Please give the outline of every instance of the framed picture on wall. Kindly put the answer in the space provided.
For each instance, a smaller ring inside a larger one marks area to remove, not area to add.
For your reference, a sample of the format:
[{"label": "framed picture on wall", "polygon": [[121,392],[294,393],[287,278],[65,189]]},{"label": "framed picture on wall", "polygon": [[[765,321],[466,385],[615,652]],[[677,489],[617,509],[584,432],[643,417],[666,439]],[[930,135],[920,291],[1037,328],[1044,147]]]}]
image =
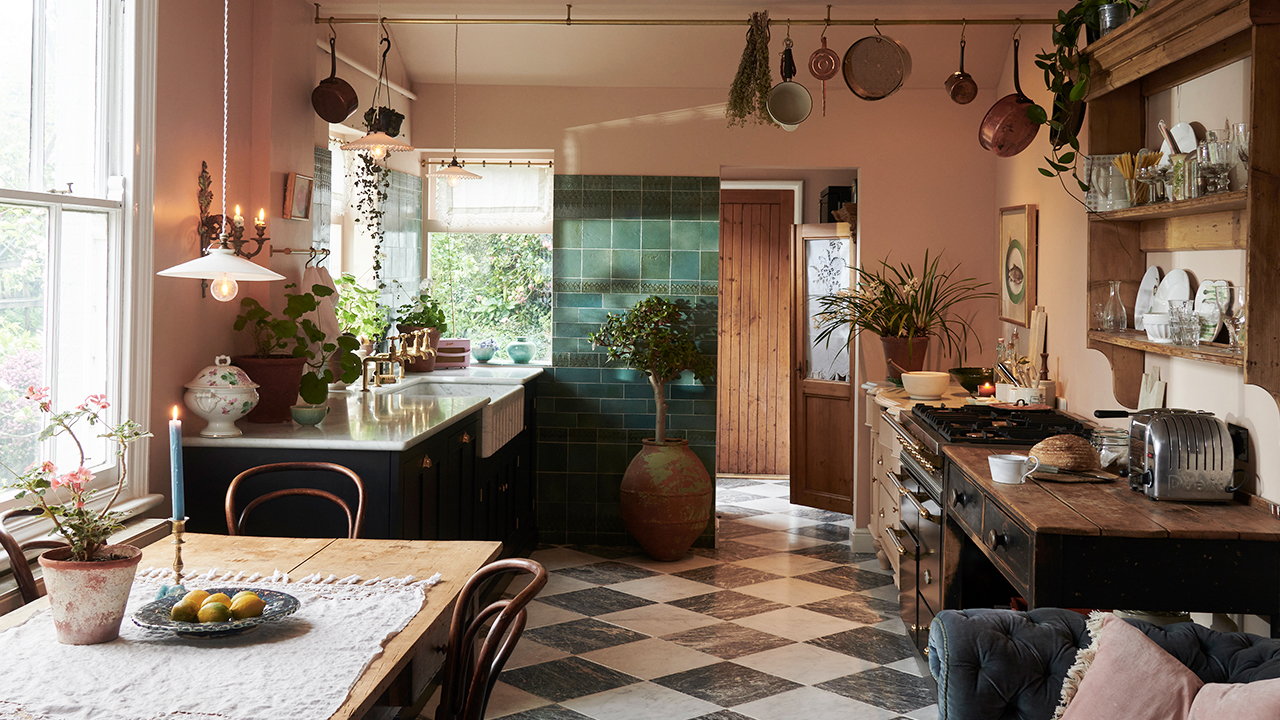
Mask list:
[{"label": "framed picture on wall", "polygon": [[998,252],[998,280],[1000,287],[1000,320],[1029,328],[1031,310],[1036,306],[1037,209],[1037,205],[1023,205],[1000,209]]},{"label": "framed picture on wall", "polygon": [[296,173],[288,173],[286,177],[283,210],[282,216],[289,219],[307,220],[311,217],[312,194],[314,181],[313,177],[301,175]]}]

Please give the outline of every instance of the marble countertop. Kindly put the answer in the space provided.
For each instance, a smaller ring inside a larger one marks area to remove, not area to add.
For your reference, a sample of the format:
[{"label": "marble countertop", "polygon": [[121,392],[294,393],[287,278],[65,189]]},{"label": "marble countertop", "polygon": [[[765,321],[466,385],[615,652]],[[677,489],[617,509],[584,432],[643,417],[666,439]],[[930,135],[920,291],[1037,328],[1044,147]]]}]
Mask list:
[{"label": "marble countertop", "polygon": [[495,384],[527,384],[543,373],[542,366],[523,364],[498,364],[491,363],[473,365],[467,368],[436,370],[430,373],[409,373],[403,382],[414,381],[449,383]]},{"label": "marble countertop", "polygon": [[908,409],[917,404],[923,404],[948,407],[960,407],[970,404],[974,396],[957,383],[953,382],[947,389],[942,398],[938,400],[917,400],[911,399],[907,392],[899,387],[878,387],[866,388],[869,395],[874,394],[875,403],[892,411],[897,412]]}]

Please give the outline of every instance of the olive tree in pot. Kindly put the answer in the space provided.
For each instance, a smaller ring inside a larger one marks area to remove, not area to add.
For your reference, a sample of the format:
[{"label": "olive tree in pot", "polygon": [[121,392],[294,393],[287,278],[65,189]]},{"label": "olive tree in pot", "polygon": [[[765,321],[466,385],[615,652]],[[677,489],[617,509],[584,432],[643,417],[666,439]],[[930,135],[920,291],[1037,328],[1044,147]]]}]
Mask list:
[{"label": "olive tree in pot", "polygon": [[[422,291],[416,300],[400,306],[397,311],[397,329],[401,334],[427,329],[429,344],[433,351],[437,349],[440,338],[448,329],[444,311],[428,292]],[[434,354],[427,357],[415,359],[408,363],[407,370],[414,372],[431,372],[435,369],[436,359]]]},{"label": "olive tree in pot", "polygon": [[683,305],[653,296],[639,302],[622,315],[611,314],[598,331],[588,336],[594,345],[606,347],[608,360],[622,362],[644,374],[653,388],[656,408],[655,438],[643,440],[643,447],[625,471],[621,491],[621,513],[625,526],[650,556],[661,561],[679,560],[706,527],[714,501],[714,485],[700,459],[689,449],[687,439],[666,439],[666,385],[688,370],[704,385],[714,378],[713,360],[699,352],[687,323],[687,313]]},{"label": "olive tree in pot", "polygon": [[[334,289],[316,283],[309,292],[285,294],[286,303],[280,318],[274,315],[253,298],[247,297],[241,300],[242,310],[234,325],[235,330],[248,330],[253,338],[254,355],[233,358],[233,362],[259,384],[259,403],[245,418],[248,422],[265,423],[288,422],[292,417],[290,409],[299,395],[309,406],[323,405],[327,399],[329,382],[352,382],[360,376],[360,360],[355,354],[359,344],[355,337],[346,334],[330,339],[309,315],[320,307],[317,298],[333,295]],[[331,361],[337,357],[337,368]],[[285,288],[297,287],[292,283]]]}]

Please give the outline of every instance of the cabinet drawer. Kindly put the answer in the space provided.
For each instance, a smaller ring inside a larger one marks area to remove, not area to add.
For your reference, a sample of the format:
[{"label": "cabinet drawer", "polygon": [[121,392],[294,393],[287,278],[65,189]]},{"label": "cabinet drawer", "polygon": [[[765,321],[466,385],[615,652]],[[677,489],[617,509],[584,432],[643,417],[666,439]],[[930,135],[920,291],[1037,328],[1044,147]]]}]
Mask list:
[{"label": "cabinet drawer", "polygon": [[1032,552],[1031,537],[1029,533],[1009,518],[995,503],[987,502],[984,508],[981,541],[992,556],[1006,565],[1013,574],[1012,580],[1024,589],[1030,587],[1030,581]]},{"label": "cabinet drawer", "polygon": [[963,473],[959,472],[949,473],[950,487],[946,493],[947,510],[950,517],[956,520],[967,530],[974,535],[979,535],[983,527],[984,497]]},{"label": "cabinet drawer", "polygon": [[916,645],[927,658],[929,654],[928,644],[930,628],[936,612],[930,607],[929,602],[926,598],[921,597],[918,601],[917,614],[917,621],[914,630],[914,637]]}]

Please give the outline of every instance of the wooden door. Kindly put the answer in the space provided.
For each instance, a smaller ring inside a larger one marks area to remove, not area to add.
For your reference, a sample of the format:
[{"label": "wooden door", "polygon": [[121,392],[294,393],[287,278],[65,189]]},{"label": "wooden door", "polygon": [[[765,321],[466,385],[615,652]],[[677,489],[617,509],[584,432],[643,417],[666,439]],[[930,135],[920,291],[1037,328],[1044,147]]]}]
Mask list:
[{"label": "wooden door", "polygon": [[791,344],[794,363],[789,382],[792,394],[791,417],[791,464],[790,495],[791,503],[851,514],[856,463],[855,444],[857,394],[851,381],[854,376],[850,353],[845,346],[846,334],[834,333],[829,343],[813,343],[818,332],[811,321],[817,310],[816,296],[849,287],[851,276],[850,266],[857,260],[848,224],[796,225],[793,232],[793,315]]},{"label": "wooden door", "polygon": [[789,473],[790,445],[788,437],[791,299],[790,274],[790,232],[795,193],[788,190],[723,190],[720,196],[719,320],[718,349],[717,472],[728,474],[760,474],[785,475]]}]

